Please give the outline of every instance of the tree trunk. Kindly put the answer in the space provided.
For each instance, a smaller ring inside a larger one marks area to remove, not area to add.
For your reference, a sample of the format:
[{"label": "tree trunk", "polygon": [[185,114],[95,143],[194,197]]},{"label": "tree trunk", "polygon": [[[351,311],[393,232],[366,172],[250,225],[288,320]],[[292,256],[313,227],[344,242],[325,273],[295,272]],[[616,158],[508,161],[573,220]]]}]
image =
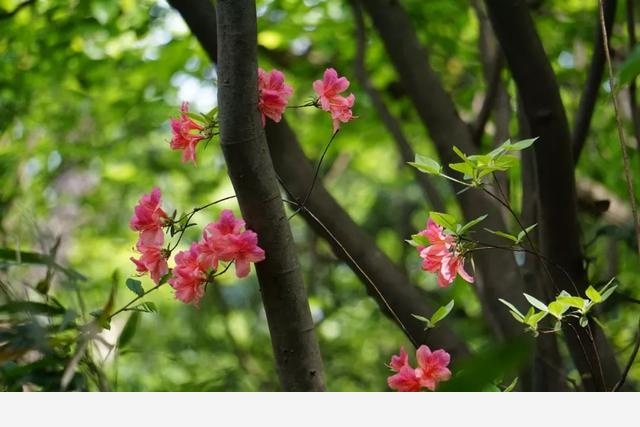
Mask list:
[{"label": "tree trunk", "polygon": [[219,0],[218,4],[218,97],[221,146],[242,213],[249,227],[258,233],[260,246],[265,250],[266,260],[255,264],[268,323],[280,381],[285,391],[324,391],[323,367],[302,276],[297,259],[292,235],[282,202],[275,174],[262,128],[258,110],[256,9],[254,0]]},{"label": "tree trunk", "polygon": [[[520,0],[486,0],[487,9],[497,37],[501,45],[519,92],[532,134],[540,138],[534,145],[539,205],[539,227],[542,254],[552,263],[549,267],[552,276],[550,281],[545,277],[546,287],[556,293],[563,289],[570,293],[582,295],[587,286],[587,278],[580,243],[580,233],[577,215],[576,191],[574,177],[574,166],[569,128],[554,74],[525,3]],[[568,321],[564,329],[570,351],[587,390],[610,390],[620,377],[620,372],[611,347],[596,324],[592,321],[587,329],[580,327],[576,321]]]}]

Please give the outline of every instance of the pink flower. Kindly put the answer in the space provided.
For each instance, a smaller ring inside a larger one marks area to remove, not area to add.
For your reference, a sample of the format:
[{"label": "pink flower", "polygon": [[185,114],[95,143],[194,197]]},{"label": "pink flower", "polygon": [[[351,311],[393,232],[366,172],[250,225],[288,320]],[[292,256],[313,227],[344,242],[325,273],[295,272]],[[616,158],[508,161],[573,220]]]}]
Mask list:
[{"label": "pink flower", "polygon": [[175,256],[176,265],[173,269],[172,276],[167,282],[175,289],[175,294],[176,298],[185,303],[192,303],[197,306],[204,293],[204,284],[206,280],[206,275],[200,267],[198,260],[199,255],[198,246],[195,242],[188,251],[181,251]]},{"label": "pink flower", "polygon": [[417,249],[423,259],[422,264],[422,269],[426,271],[437,273],[437,282],[440,287],[447,287],[453,282],[458,274],[465,280],[473,284],[474,278],[464,270],[464,259],[456,250],[456,244],[453,236],[444,234],[444,229],[429,219],[425,230],[420,231],[419,234],[425,236],[432,244],[426,247],[418,246]]},{"label": "pink flower", "polygon": [[330,112],[333,120],[333,132],[335,133],[339,128],[341,122],[345,123],[354,118],[351,110],[355,101],[355,97],[352,93],[346,97],[341,96],[340,93],[346,90],[350,84],[347,78],[343,77],[338,77],[336,70],[332,68],[329,68],[324,71],[323,79],[314,81],[313,88],[319,98],[320,105],[322,110]]},{"label": "pink flower", "polygon": [[239,234],[232,234],[227,236],[227,246],[219,255],[220,259],[226,261],[235,261],[235,265],[236,277],[241,278],[247,276],[250,271],[250,263],[262,262],[265,258],[265,254],[264,250],[257,246],[258,241],[257,234],[249,229]]},{"label": "pink flower", "polygon": [[205,138],[200,132],[205,128],[197,123],[188,116],[188,103],[183,101],[181,108],[181,114],[179,119],[171,119],[172,137],[170,144],[171,149],[178,150],[184,150],[182,158],[182,162],[187,163],[185,162],[191,161],[196,162],[196,156],[195,151],[197,143]]},{"label": "pink flower", "polygon": [[[205,227],[203,234],[203,239],[199,245],[198,249],[200,254],[199,259],[202,268],[205,270],[210,268],[217,269],[220,258],[220,254],[227,250],[228,244],[228,235],[237,234],[241,233],[246,223],[241,219],[236,219],[232,211],[228,210],[223,210],[220,216],[220,219],[216,222],[211,223]],[[229,261],[232,259],[224,259]]]},{"label": "pink flower", "polygon": [[167,261],[160,246],[146,245],[140,241],[136,244],[136,248],[141,254],[140,258],[136,259],[132,257],[130,259],[136,266],[137,272],[142,274],[149,272],[152,280],[157,284],[158,284],[161,278],[168,273]]},{"label": "pink flower", "polygon": [[161,191],[155,186],[150,193],[142,196],[134,209],[134,214],[130,221],[130,229],[140,232],[140,241],[145,245],[157,246],[163,244],[163,233],[162,228],[165,221],[169,218],[160,206],[161,200]]},{"label": "pink flower", "polygon": [[262,126],[265,127],[265,115],[275,122],[279,122],[288,102],[288,98],[292,95],[293,91],[291,87],[284,82],[284,77],[283,73],[277,70],[273,70],[270,72],[266,72],[258,67],[258,77],[259,99],[258,107],[261,113]]},{"label": "pink flower", "polygon": [[391,369],[397,373],[389,377],[387,381],[390,388],[403,392],[418,391],[424,387],[434,392],[439,382],[448,380],[451,376],[451,372],[447,367],[450,362],[450,355],[445,351],[440,349],[433,352],[425,345],[421,345],[416,352],[416,356],[418,367],[414,369],[408,364],[408,356],[402,347],[400,351],[400,355],[392,357],[390,364]]},{"label": "pink flower", "polygon": [[250,230],[244,230],[245,222],[241,219],[237,219],[230,210],[226,210],[221,213],[219,220],[206,226],[203,235],[203,239],[198,245],[200,267],[206,270],[210,268],[217,269],[219,261],[235,261],[236,277],[242,278],[249,274],[251,262],[259,262],[265,259],[264,250],[257,246],[258,241],[256,233]]}]

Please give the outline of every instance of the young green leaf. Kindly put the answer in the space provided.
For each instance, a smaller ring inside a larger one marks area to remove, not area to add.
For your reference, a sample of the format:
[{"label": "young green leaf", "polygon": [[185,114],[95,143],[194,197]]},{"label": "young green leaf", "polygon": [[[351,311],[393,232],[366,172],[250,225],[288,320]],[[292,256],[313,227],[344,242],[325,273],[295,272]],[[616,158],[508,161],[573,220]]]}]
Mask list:
[{"label": "young green leaf", "polygon": [[518,315],[520,319],[518,320],[522,321],[524,319],[524,315],[522,315],[516,307],[507,301],[503,299],[499,298],[498,300],[509,308],[512,312],[517,314]]},{"label": "young green leaf", "polygon": [[556,298],[556,302],[557,301],[568,306],[576,308],[580,310],[584,309],[587,303],[588,302],[584,299],[579,297],[573,296],[561,296]]},{"label": "young green leaf", "polygon": [[140,281],[135,279],[129,278],[126,280],[126,284],[127,288],[140,297],[144,295],[144,290],[142,285]]},{"label": "young green leaf", "polygon": [[422,172],[435,175],[440,175],[442,170],[442,166],[436,161],[432,159],[422,155],[416,154],[414,162],[407,162],[412,166],[413,166]]},{"label": "young green leaf", "polygon": [[444,213],[436,212],[431,211],[429,214],[430,218],[437,224],[441,226],[450,230],[456,230],[457,219],[452,215]]},{"label": "young green leaf", "polygon": [[509,149],[510,150],[519,151],[527,148],[531,146],[538,138],[537,136],[536,138],[526,139],[510,144]]},{"label": "young green leaf", "polygon": [[528,227],[521,231],[520,232],[517,237],[517,242],[515,243],[520,243],[526,236],[528,234],[537,226],[537,223]]},{"label": "young green leaf", "polygon": [[525,293],[523,293],[523,294],[529,303],[536,308],[544,312],[548,312],[548,306],[537,299],[532,296]]},{"label": "young green leaf", "polygon": [[514,243],[518,243],[518,241],[517,237],[507,233],[500,231],[496,231],[489,229],[485,228],[485,230],[493,234],[510,240],[514,242]]},{"label": "young green leaf", "polygon": [[435,326],[438,322],[445,318],[451,311],[454,306],[454,300],[451,300],[448,304],[437,309],[435,313],[432,316],[430,320],[431,320],[431,324]]},{"label": "young green leaf", "polygon": [[617,285],[614,285],[602,293],[601,303],[607,300],[610,297],[617,287]]},{"label": "young green leaf", "polygon": [[457,232],[457,234],[462,234],[464,233],[472,227],[476,225],[488,217],[487,213],[467,223],[463,226]]},{"label": "young green leaf", "polygon": [[565,311],[570,307],[565,304],[559,301],[552,301],[548,306],[548,312],[558,319],[560,320]]},{"label": "young green leaf", "polygon": [[430,242],[426,236],[419,234],[415,234],[411,236],[411,240],[410,243],[415,246],[425,246],[425,247],[430,245]]},{"label": "young green leaf", "polygon": [[586,295],[589,299],[595,303],[598,303],[602,301],[602,297],[600,293],[594,288],[591,286],[589,286],[586,291]]},{"label": "young green leaf", "polygon": [[512,392],[515,388],[518,382],[519,377],[515,377],[513,381],[502,391],[505,392]]},{"label": "young green leaf", "polygon": [[425,327],[424,330],[427,330],[434,327],[435,325],[427,318],[423,316],[412,314],[412,316],[420,321],[425,323]]}]

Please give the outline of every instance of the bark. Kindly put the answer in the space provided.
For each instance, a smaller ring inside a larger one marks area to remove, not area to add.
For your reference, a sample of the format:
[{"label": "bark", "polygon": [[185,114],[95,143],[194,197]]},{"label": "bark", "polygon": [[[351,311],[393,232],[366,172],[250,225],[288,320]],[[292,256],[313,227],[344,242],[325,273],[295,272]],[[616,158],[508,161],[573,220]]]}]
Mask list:
[{"label": "bark", "polygon": [[[442,86],[439,78],[428,62],[428,56],[418,40],[409,17],[396,0],[360,0],[362,5],[370,16],[384,44],[388,54],[403,82],[404,87],[409,88],[408,94],[437,149],[441,161],[445,164],[458,161],[451,148],[454,144],[467,154],[474,154],[476,150],[469,127],[460,118],[451,99]],[[517,304],[523,300],[522,293],[523,287],[522,280],[512,254],[505,251],[481,251],[474,254],[474,260],[477,267],[476,285],[482,304],[484,315],[497,337],[519,336],[522,332],[521,328],[497,298],[503,298]],[[497,230],[506,230],[499,207],[479,191],[467,191],[457,197],[466,220],[474,219],[484,214],[488,214],[488,218],[482,223],[482,227]],[[491,234],[480,231],[473,236],[486,243],[502,243]]]},{"label": "bark", "polygon": [[[306,222],[331,245],[334,250],[351,268],[360,279],[383,309],[388,312],[382,300],[386,300],[407,328],[409,338],[420,344],[428,344],[433,347],[446,349],[454,360],[468,355],[469,351],[464,340],[442,323],[434,330],[425,333],[423,324],[413,317],[412,314],[432,315],[434,309],[425,301],[425,297],[411,284],[409,279],[392,260],[379,249],[374,240],[360,228],[318,181],[306,204],[315,216],[306,211],[301,214]],[[302,150],[295,135],[284,118],[278,125],[268,120],[266,130],[273,161],[277,173],[292,192],[294,198],[303,199],[307,192],[312,181],[314,172],[311,163]],[[213,62],[217,59],[217,43],[216,26],[206,22],[204,17],[215,17],[215,8],[209,0],[171,0],[171,5],[179,11]],[[382,295],[376,295],[368,279],[375,284]]]},{"label": "bark", "polygon": [[323,367],[302,276],[297,259],[292,235],[281,199],[279,189],[258,112],[257,63],[257,35],[255,2],[251,0],[219,0],[217,4],[218,58],[218,97],[221,146],[242,213],[249,227],[258,233],[260,246],[265,250],[266,260],[255,264],[280,380],[284,391],[324,391]]},{"label": "bark", "polygon": [[[535,351],[532,358],[529,386],[530,391],[567,391],[567,384],[563,361],[558,348],[557,338],[555,334],[541,334],[536,338]],[[521,214],[523,224],[527,225],[539,222],[539,210],[537,180],[537,167],[534,153],[530,150],[524,150],[521,156],[522,201]],[[523,254],[525,259],[522,267],[525,284],[525,289],[527,293],[543,301],[551,301],[555,297],[551,289],[544,286],[543,278],[545,273],[540,259],[530,254]],[[519,137],[523,139],[532,137],[526,116],[522,110],[522,106],[519,102],[518,114]],[[537,228],[528,233],[536,247],[539,246],[539,233]]]},{"label": "bark", "polygon": [[[587,79],[580,100],[579,107],[574,120],[572,140],[574,162],[577,164],[588,134],[591,120],[600,88],[601,88],[605,62],[605,55],[603,41],[603,36],[600,23],[598,10],[596,10],[596,32],[593,48],[593,53]],[[604,0],[605,20],[605,24],[607,29],[607,33],[611,33],[615,16],[617,0]]]},{"label": "bark", "polygon": [[[539,231],[541,238],[541,252],[554,264],[550,268],[552,279],[546,286],[557,291],[564,289],[573,294],[582,294],[587,286],[587,278],[582,256],[576,205],[576,190],[573,172],[574,166],[568,125],[554,74],[525,3],[520,0],[486,0],[487,9],[495,31],[518,89],[532,134],[540,137],[533,148],[537,165],[536,172],[539,206]],[[610,390],[619,377],[619,370],[612,349],[594,322],[587,328],[582,328],[575,322],[567,322],[565,333],[570,352],[588,390]]]}]

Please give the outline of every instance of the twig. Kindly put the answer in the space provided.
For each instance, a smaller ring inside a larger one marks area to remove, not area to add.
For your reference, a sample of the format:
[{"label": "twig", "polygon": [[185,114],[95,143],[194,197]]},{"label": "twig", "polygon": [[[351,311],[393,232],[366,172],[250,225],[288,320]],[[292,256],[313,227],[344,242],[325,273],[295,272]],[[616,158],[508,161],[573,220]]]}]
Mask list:
[{"label": "twig", "polygon": [[620,379],[615,385],[612,390],[614,392],[619,391],[623,385],[634,362],[637,356],[638,352],[640,348],[640,320],[639,322],[638,331],[635,345],[630,358],[627,363]]},{"label": "twig", "polygon": [[629,160],[627,150],[626,142],[620,116],[615,91],[613,72],[608,43],[608,37],[604,15],[603,0],[599,0],[600,21],[603,34],[603,42],[609,78],[610,92],[616,120],[616,125],[618,132],[620,145],[622,153],[625,178],[631,206],[634,224],[636,232],[636,238],[638,253],[640,256],[640,223],[638,219],[633,182],[630,170]]},{"label": "twig", "polygon": [[298,214],[300,210],[304,208],[313,190],[317,180],[322,163],[327,152],[340,129],[338,128],[332,135],[329,141],[325,147],[316,167],[312,181],[310,186],[300,206],[288,219],[289,221]]}]

